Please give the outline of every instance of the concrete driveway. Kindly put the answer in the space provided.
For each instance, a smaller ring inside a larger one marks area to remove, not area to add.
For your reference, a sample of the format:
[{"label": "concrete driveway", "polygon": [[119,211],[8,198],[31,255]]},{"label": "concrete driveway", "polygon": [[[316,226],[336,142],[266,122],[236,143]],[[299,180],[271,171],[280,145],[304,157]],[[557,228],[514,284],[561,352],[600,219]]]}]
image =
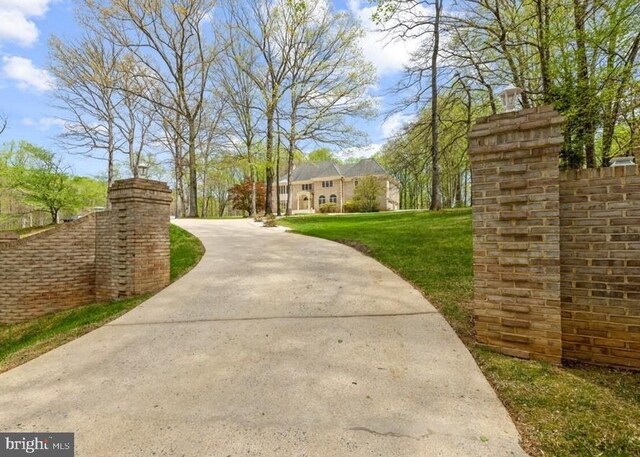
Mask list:
[{"label": "concrete driveway", "polygon": [[348,247],[336,243],[260,227],[247,220],[211,221],[185,220],[178,223],[198,236],[206,246],[207,254],[193,271],[126,315],[101,328],[0,376],[0,431],[75,431],[76,456],[385,456],[522,456],[518,434],[506,411],[464,346],[441,316],[416,290],[378,263]]}]

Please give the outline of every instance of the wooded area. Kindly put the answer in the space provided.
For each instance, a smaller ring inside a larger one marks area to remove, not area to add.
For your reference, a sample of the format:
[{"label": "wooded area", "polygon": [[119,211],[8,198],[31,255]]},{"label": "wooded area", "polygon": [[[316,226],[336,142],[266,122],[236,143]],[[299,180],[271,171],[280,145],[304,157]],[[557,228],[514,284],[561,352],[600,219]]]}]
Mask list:
[{"label": "wooded area", "polygon": [[[376,84],[376,70],[362,53],[363,28],[352,9],[338,10],[329,1],[287,0],[77,0],[75,13],[83,34],[76,40],[50,39],[51,71],[56,80],[55,100],[65,123],[59,146],[67,151],[105,160],[106,187],[118,176],[137,176],[140,163],[150,166],[150,177],[169,181],[175,192],[175,216],[212,217],[230,214],[230,189],[238,185],[251,187],[250,213],[290,212],[291,202],[277,202],[272,209],[273,183],[287,177],[298,162],[339,157],[336,152],[368,144],[367,136],[355,127],[358,119],[375,119],[377,104],[371,88]],[[392,94],[393,104],[383,115],[401,115],[412,121],[386,142],[376,157],[400,184],[401,208],[438,208],[470,205],[470,179],[467,136],[477,117],[502,111],[498,93],[510,84],[521,89],[520,107],[553,104],[567,119],[561,166],[571,168],[607,166],[613,156],[640,154],[640,4],[635,0],[456,0],[376,0],[374,20],[388,39],[419,43]],[[1,117],[0,134],[7,121]],[[264,198],[257,189],[264,183]]]},{"label": "wooded area", "polygon": [[[301,144],[348,146],[361,145],[364,135],[352,127],[353,118],[373,115],[373,102],[366,89],[374,82],[374,68],[365,61],[357,42],[363,31],[352,14],[331,9],[328,4],[295,0],[224,1],[200,0],[81,0],[76,11],[85,35],[74,42],[51,39],[52,69],[59,83],[58,102],[66,114],[63,143],[74,151],[107,160],[107,184],[113,181],[115,163],[124,161],[134,177],[141,162],[157,163],[156,174],[171,179],[176,195],[175,215],[188,217],[222,215],[226,211],[230,188],[247,178],[252,188],[251,213],[262,207],[270,214],[274,181],[288,175],[297,161],[305,160],[300,150]],[[257,182],[264,182],[265,204],[256,203]]]},{"label": "wooded area", "polygon": [[377,22],[393,37],[420,40],[420,45],[396,90],[397,97],[396,112],[418,111],[417,119],[384,146],[383,161],[402,184],[402,208],[453,206],[468,203],[466,192],[469,179],[467,135],[476,117],[500,112],[499,90],[511,84],[523,90],[520,99],[522,108],[552,103],[567,119],[561,165],[565,168],[609,166],[610,157],[640,155],[640,67],[637,62],[640,43],[640,4],[634,0],[597,1],[589,0],[461,0],[445,4],[440,0],[378,0]]}]

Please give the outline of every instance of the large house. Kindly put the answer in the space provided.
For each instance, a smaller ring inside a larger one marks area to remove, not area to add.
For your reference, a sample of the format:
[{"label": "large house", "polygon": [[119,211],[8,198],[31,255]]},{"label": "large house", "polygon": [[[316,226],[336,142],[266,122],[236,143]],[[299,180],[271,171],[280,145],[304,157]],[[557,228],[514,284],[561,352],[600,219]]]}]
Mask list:
[{"label": "large house", "polygon": [[[291,208],[293,213],[315,213],[323,203],[335,203],[338,212],[343,212],[344,203],[353,199],[355,189],[359,181],[366,176],[373,176],[381,182],[383,190],[378,197],[378,210],[399,210],[399,192],[397,183],[382,167],[375,159],[363,159],[356,163],[350,164],[340,164],[329,161],[318,163],[307,163],[296,166],[292,171],[291,182]],[[287,180],[286,176],[279,181],[277,191],[274,187],[272,207],[276,209],[276,191],[279,192],[280,204],[283,213],[285,209],[287,198]]]}]

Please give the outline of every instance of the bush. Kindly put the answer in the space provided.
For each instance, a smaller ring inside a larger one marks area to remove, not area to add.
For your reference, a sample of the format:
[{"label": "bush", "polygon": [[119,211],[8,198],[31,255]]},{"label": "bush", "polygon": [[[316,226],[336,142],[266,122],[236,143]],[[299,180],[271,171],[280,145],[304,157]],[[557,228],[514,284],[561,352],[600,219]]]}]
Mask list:
[{"label": "bush", "polygon": [[271,214],[272,215],[268,215],[263,218],[263,226],[266,227],[276,227],[277,225],[276,218],[275,216]]},{"label": "bush", "polygon": [[338,207],[336,203],[324,203],[319,206],[319,212],[322,213],[334,213],[338,212]]},{"label": "bush", "polygon": [[261,215],[258,215],[254,216],[254,221],[257,222],[262,222],[263,220],[263,216]]},{"label": "bush", "polygon": [[349,213],[361,212],[360,202],[353,200],[349,200],[344,203],[343,208],[344,212]]}]

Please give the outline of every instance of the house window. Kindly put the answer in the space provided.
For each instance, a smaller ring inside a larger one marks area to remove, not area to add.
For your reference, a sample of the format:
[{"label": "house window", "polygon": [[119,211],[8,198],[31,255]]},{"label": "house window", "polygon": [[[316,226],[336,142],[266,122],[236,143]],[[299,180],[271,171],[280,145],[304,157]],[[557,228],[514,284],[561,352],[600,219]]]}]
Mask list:
[{"label": "house window", "polygon": [[329,188],[333,187],[333,181],[331,180],[327,181],[323,181],[322,183],[322,187],[325,188]]},{"label": "house window", "polygon": [[323,195],[322,194],[319,198],[319,204],[321,204],[321,205],[326,203],[326,197]]},{"label": "house window", "polygon": [[287,194],[287,186],[285,185],[279,186],[280,190],[279,191],[280,194]]},{"label": "house window", "polygon": [[333,203],[337,203],[337,196],[335,194],[330,196],[330,202]]},{"label": "house window", "polygon": [[312,191],[313,189],[313,184],[302,184],[302,190],[305,191]]}]

